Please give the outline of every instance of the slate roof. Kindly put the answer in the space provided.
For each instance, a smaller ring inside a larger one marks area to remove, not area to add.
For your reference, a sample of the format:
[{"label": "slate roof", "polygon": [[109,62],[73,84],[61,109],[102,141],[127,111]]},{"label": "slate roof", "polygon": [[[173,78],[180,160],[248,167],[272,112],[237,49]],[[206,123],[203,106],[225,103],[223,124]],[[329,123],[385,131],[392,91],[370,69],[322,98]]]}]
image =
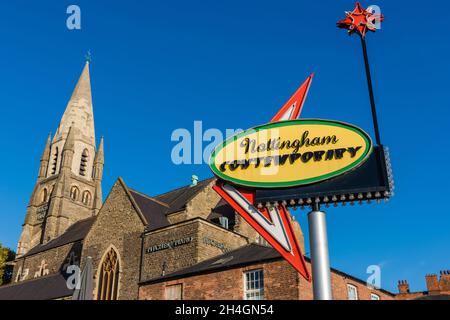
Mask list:
[{"label": "slate roof", "polygon": [[215,178],[211,178],[198,182],[197,186],[190,186],[190,185],[177,189],[171,191],[154,197],[155,199],[168,205],[168,209],[166,214],[168,214],[183,210],[188,202],[199,192],[211,182]]},{"label": "slate roof", "polygon": [[148,222],[147,230],[152,230],[170,225],[166,215],[166,213],[169,206],[156,200],[155,199],[138,192],[132,189],[129,189],[131,195]]},{"label": "slate roof", "polygon": [[151,231],[163,227],[168,226],[169,222],[167,218],[168,214],[184,210],[188,202],[207,186],[213,179],[213,178],[201,181],[195,186],[188,185],[153,197],[144,194],[130,188],[128,190],[148,222],[147,230]]},{"label": "slate roof", "polygon": [[[283,259],[279,253],[274,248],[253,243],[221,255],[186,268],[170,273],[163,276],[147,280],[141,282],[142,284],[159,282],[179,278],[183,278],[199,274],[203,274],[213,272],[217,272],[221,270],[246,266],[259,263]],[[366,286],[366,282],[360,279],[336,269],[330,268],[332,272],[360,283]],[[392,296],[396,296],[392,292],[382,289],[377,289],[380,291]],[[311,262],[310,258],[305,256],[305,260],[310,263]]]},{"label": "slate roof", "polygon": [[[178,211],[183,210],[188,202],[209,183],[211,182],[213,178],[205,180],[201,181],[195,186],[188,185],[160,195],[155,197],[151,197],[130,188],[128,190],[148,222],[147,230],[153,230],[170,225],[166,215]],[[94,216],[75,223],[67,229],[65,233],[45,244],[41,244],[36,246],[26,253],[23,257],[29,256],[74,242],[83,240],[86,236],[95,220]]]},{"label": "slate roof", "polygon": [[145,281],[146,282],[157,282],[173,278],[184,277],[190,276],[195,274],[211,272],[238,266],[252,264],[264,261],[275,260],[281,259],[280,254],[275,250],[273,248],[253,243],[213,258],[194,265],[163,276]]},{"label": "slate roof", "polygon": [[55,274],[53,275],[47,276],[0,287],[0,300],[48,300],[71,296],[74,291],[67,288],[66,280],[62,274]]},{"label": "slate roof", "polygon": [[40,244],[34,247],[26,253],[23,257],[30,256],[44,251],[58,247],[71,243],[78,241],[83,240],[89,231],[92,225],[95,220],[95,217],[92,217],[79,221],[75,223],[67,229],[65,233],[58,237],[50,241],[45,244]]}]

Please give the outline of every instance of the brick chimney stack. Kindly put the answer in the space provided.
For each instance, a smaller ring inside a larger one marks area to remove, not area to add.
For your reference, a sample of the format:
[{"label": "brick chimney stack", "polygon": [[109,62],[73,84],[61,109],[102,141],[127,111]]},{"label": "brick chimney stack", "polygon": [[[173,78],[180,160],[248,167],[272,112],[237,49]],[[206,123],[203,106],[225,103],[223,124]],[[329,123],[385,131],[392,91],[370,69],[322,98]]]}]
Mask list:
[{"label": "brick chimney stack", "polygon": [[409,282],[408,284],[407,280],[402,280],[398,281],[398,289],[400,294],[405,294],[410,292],[409,286]]},{"label": "brick chimney stack", "polygon": [[444,270],[440,272],[440,278],[439,285],[441,292],[446,291],[450,291],[450,270]]},{"label": "brick chimney stack", "polygon": [[435,274],[428,274],[430,275],[426,275],[425,280],[426,278],[427,291],[428,289],[429,294],[432,294],[439,293],[440,289],[439,287],[438,276]]}]

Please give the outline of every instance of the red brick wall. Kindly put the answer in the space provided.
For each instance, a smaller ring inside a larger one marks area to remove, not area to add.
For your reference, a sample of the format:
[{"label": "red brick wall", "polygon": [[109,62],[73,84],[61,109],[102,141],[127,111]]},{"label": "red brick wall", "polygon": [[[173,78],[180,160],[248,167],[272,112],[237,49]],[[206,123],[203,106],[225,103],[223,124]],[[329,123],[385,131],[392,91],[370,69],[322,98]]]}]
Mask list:
[{"label": "red brick wall", "polygon": [[[264,269],[264,289],[265,299],[272,300],[282,299],[287,300],[297,299],[302,300],[310,300],[313,298],[312,285],[301,277],[287,262],[280,260],[245,267],[237,268],[206,274],[197,275],[180,279],[157,283],[150,284],[141,286],[139,292],[139,299],[145,299],[154,300],[165,299],[165,287],[169,285],[178,284],[183,284],[183,299],[187,300],[204,299],[214,300],[227,299],[236,300],[243,299],[244,291],[244,272],[249,270],[260,269]],[[352,284],[357,287],[359,300],[370,300],[370,294],[373,293],[377,294],[381,300],[394,299],[394,297],[378,290],[371,290],[366,285],[345,277],[339,274],[332,273],[332,284],[333,296],[335,300],[347,300],[347,284]],[[310,271],[310,265],[308,262],[308,267]]]}]

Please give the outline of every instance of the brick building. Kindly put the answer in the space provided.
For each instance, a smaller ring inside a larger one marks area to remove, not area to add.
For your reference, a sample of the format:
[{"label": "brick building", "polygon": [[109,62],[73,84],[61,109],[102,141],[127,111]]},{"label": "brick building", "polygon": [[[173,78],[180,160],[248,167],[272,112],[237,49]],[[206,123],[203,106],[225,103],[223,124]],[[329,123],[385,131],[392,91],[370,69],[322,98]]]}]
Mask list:
[{"label": "brick building", "polygon": [[407,280],[400,280],[398,283],[399,294],[396,297],[396,299],[403,300],[450,300],[450,270],[445,270],[440,272],[440,277],[436,274],[430,274],[425,276],[425,280],[427,289],[426,291],[410,292],[409,284]]},{"label": "brick building", "polygon": [[[149,196],[128,187],[119,177],[102,204],[101,187],[104,158],[103,138],[96,148],[89,70],[89,64],[86,64],[53,139],[49,138],[44,149],[36,185],[31,197],[18,246],[18,254],[14,262],[13,284],[0,287],[0,299],[70,299],[74,291],[68,285],[72,275],[70,266],[84,267],[87,256],[92,258],[94,273],[94,298],[101,300],[128,299],[312,299],[311,283],[306,281],[237,214],[211,189],[215,179],[209,179],[155,196]],[[364,299],[379,300],[394,299],[395,295],[385,290],[369,288],[363,281],[333,268],[331,275],[334,299]],[[291,217],[297,239],[304,251],[303,233],[297,221]]]}]

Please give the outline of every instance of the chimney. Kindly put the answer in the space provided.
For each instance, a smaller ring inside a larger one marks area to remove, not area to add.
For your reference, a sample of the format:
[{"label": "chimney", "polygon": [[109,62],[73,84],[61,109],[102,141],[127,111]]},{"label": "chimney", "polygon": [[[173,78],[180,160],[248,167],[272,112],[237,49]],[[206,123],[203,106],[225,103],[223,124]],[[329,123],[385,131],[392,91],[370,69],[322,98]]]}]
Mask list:
[{"label": "chimney", "polygon": [[405,294],[410,293],[409,285],[407,281],[408,280],[399,280],[398,283],[398,289],[400,294]]},{"label": "chimney", "polygon": [[439,286],[441,291],[450,291],[450,270],[444,270],[440,272],[440,277]]},{"label": "chimney", "polygon": [[438,278],[436,274],[428,274],[430,275],[426,275],[425,280],[426,278],[427,291],[428,289],[429,294],[438,293],[439,293],[440,289],[439,287]]}]

